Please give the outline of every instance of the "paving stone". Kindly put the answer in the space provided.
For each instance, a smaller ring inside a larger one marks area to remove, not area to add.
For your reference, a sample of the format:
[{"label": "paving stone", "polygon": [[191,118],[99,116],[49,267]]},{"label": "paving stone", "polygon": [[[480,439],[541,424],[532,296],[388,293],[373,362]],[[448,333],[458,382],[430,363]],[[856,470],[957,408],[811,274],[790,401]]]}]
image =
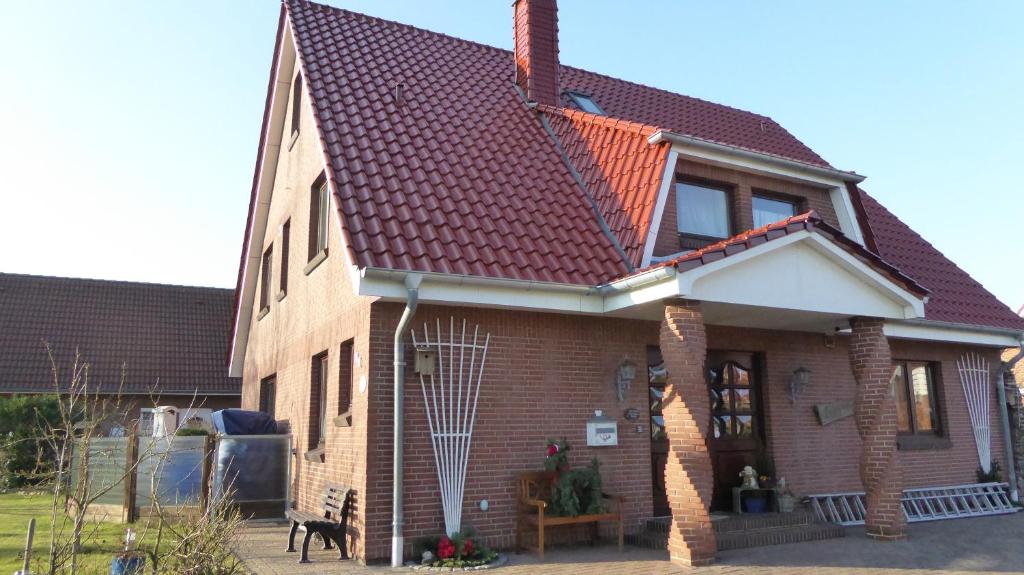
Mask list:
[{"label": "paving stone", "polygon": [[[861,528],[848,528],[846,538],[721,552],[714,566],[698,568],[677,567],[668,562],[666,552],[629,547],[621,554],[612,546],[557,548],[548,550],[545,563],[540,563],[535,555],[511,553],[508,565],[494,571],[501,575],[674,575],[678,574],[695,575],[804,575],[835,574],[902,575],[926,573],[952,574],[1024,573],[1024,550],[1020,542],[1024,536],[1024,513],[1004,516],[910,524],[908,541],[879,542],[868,539]],[[310,550],[311,564],[299,565],[296,554],[284,553],[288,529],[284,526],[247,527],[236,550],[252,573],[259,575],[310,574],[369,575],[396,572],[387,566],[362,566],[350,561],[338,561],[333,551]]]}]

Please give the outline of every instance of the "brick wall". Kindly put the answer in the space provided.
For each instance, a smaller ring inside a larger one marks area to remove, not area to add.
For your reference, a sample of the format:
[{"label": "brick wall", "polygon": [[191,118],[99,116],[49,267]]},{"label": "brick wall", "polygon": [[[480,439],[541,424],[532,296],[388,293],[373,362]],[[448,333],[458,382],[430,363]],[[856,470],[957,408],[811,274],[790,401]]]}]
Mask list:
[{"label": "brick wall", "polygon": [[[651,513],[649,430],[646,417],[630,425],[622,419],[623,410],[633,406],[646,415],[647,390],[645,381],[646,345],[657,345],[658,324],[617,319],[462,308],[420,306],[412,324],[419,332],[427,321],[433,333],[440,318],[446,331],[451,316],[491,334],[467,477],[463,520],[496,546],[511,546],[514,536],[514,474],[541,468],[547,437],[566,437],[573,447],[570,457],[573,465],[586,465],[593,456],[601,461],[606,491],[626,496],[626,521],[633,526]],[[391,400],[392,338],[402,307],[398,304],[374,303],[372,317],[372,379],[370,398],[369,466],[373,471],[367,485],[368,558],[385,558],[389,552],[391,509]],[[421,389],[410,364],[406,379],[405,540],[443,531],[442,510]],[[599,408],[619,420],[619,447],[586,448],[585,422]],[[639,367],[626,402],[618,403],[614,393],[615,370],[627,358]],[[489,511],[481,511],[478,505],[483,498],[489,500]]]},{"label": "brick wall", "polygon": [[[646,386],[641,372],[624,404],[617,403],[612,387],[615,369],[624,358],[645,366],[645,346],[658,344],[658,324],[654,322],[423,305],[412,323],[419,332],[425,320],[435,332],[437,318],[446,324],[452,316],[492,334],[467,480],[463,520],[496,546],[511,546],[514,537],[513,478],[515,472],[540,467],[545,438],[566,436],[574,446],[573,464],[583,465],[595,454],[602,461],[607,490],[627,496],[627,524],[632,528],[652,511],[648,421],[641,417],[639,434],[621,418],[625,407],[636,407],[646,414]],[[851,417],[822,428],[813,413],[813,404],[854,398],[855,387],[845,337],[836,337],[835,348],[827,349],[823,335],[708,326],[708,348],[762,352],[765,356],[764,396],[769,442],[778,469],[795,491],[803,494],[862,490],[858,468],[860,441]],[[391,342],[402,305],[375,302],[371,313],[368,466],[372,471],[366,485],[367,559],[383,559],[389,555],[391,528]],[[961,345],[891,341],[893,358],[940,361],[943,418],[951,440],[946,449],[900,452],[907,487],[974,482],[978,459],[954,361],[969,348]],[[410,359],[406,381],[406,545],[421,535],[440,533],[444,525],[422,395]],[[595,408],[602,408],[619,420],[620,447],[591,450],[585,447],[585,422]],[[812,370],[812,383],[795,405],[789,403],[788,388],[789,375],[800,365]],[[1001,438],[994,434],[993,455],[1001,456]],[[488,499],[491,508],[485,513],[477,508],[481,499]]]},{"label": "brick wall", "polygon": [[[765,374],[763,391],[770,448],[778,472],[797,493],[806,494],[862,490],[858,468],[860,442],[852,416],[823,427],[813,411],[814,404],[841,401],[854,401],[856,388],[849,362],[847,337],[836,337],[834,349],[827,348],[822,334],[770,331],[708,326],[708,349],[733,349],[765,353]],[[988,357],[994,378],[998,351],[952,344],[890,340],[891,355],[896,359],[938,361],[940,369],[940,408],[950,441],[949,448],[898,452],[898,457],[904,469],[904,488],[975,482],[978,462],[971,425],[955,361],[966,351],[980,351]],[[811,383],[794,404],[790,403],[788,385],[790,374],[800,366],[812,370]],[[999,414],[995,386],[991,390],[993,431],[992,454],[1002,463],[1002,439],[997,426]]]},{"label": "brick wall", "polygon": [[[755,191],[762,192],[766,191],[802,199],[803,206],[798,206],[799,211],[815,210],[825,222],[839,228],[838,220],[828,191],[810,186],[686,160],[682,160],[677,164],[676,176],[700,179],[731,186],[731,216],[734,234],[753,228],[752,196]],[[653,256],[663,256],[680,252],[677,230],[677,213],[675,187],[671,186],[656,239]]]},{"label": "brick wall", "polygon": [[[294,145],[281,147],[265,237],[252,240],[262,243],[261,252],[274,243],[272,295],[269,314],[252,320],[244,365],[242,406],[246,409],[259,409],[259,381],[276,373],[276,418],[293,436],[293,496],[296,507],[309,511],[321,508],[320,496],[327,481],[351,486],[356,491],[351,526],[356,556],[361,554],[364,513],[362,495],[365,489],[366,422],[366,394],[359,391],[358,380],[368,377],[370,299],[354,296],[340,238],[338,220],[331,214],[327,259],[307,274],[308,249],[311,187],[323,171],[322,157],[309,105],[301,106],[300,133]],[[325,350],[328,354],[326,454],[324,463],[312,462],[303,457],[308,448],[310,429],[312,358]],[[281,267],[282,225],[290,219],[290,247],[287,292],[282,300],[277,297]],[[339,412],[340,387],[352,385],[352,379],[357,383],[351,393],[353,410],[352,427],[338,427],[332,420]],[[355,358],[351,378],[342,378],[341,345],[351,339]],[[291,103],[284,126],[291,125]]]}]

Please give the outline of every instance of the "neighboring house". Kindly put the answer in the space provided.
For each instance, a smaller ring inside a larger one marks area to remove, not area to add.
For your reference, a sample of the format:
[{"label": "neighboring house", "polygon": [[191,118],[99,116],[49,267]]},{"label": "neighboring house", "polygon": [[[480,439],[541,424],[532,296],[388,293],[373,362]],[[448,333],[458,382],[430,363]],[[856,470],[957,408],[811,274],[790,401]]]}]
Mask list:
[{"label": "neighboring house", "polygon": [[[1015,382],[1021,389],[1024,394],[1024,357],[1020,360],[1017,360],[1012,367],[1012,372]],[[1013,348],[1009,348],[1004,351],[1002,357],[1003,361],[1009,362],[1014,360],[1017,355],[1022,353],[1022,348],[1019,346]],[[1017,315],[1024,318],[1024,304],[1017,309]]]},{"label": "neighboring house", "polygon": [[[82,363],[88,363],[88,388],[107,396],[117,395],[119,387],[124,401],[124,425],[139,419],[142,410],[158,405],[219,409],[240,406],[241,380],[223,373],[232,307],[232,290],[103,280],[62,278],[0,273],[0,395],[54,393],[58,382],[63,390],[69,385],[76,352]],[[55,364],[59,372],[57,383],[52,369]],[[47,344],[55,359],[51,364]]]},{"label": "neighboring house", "polygon": [[[1001,349],[1019,344],[1024,321],[859,187],[863,176],[837,169],[767,117],[558,64],[555,1],[519,0],[515,3],[515,53],[339,9],[288,0],[281,13],[238,278],[229,373],[243,377],[243,407],[268,409],[294,433],[293,492],[297,507],[316,511],[325,482],[349,485],[356,491],[352,534],[361,560],[395,559],[415,538],[442,532],[442,507],[423,394],[413,367],[412,327],[419,339],[454,324],[490,334],[464,495],[463,520],[494,546],[511,546],[516,534],[513,476],[541,466],[547,437],[568,438],[576,465],[599,457],[607,491],[625,496],[630,529],[653,516],[673,515],[669,545],[674,562],[706,564],[716,553],[708,508],[726,506],[739,469],[765,449],[794,492],[805,495],[867,490],[867,532],[878,538],[903,537],[905,527],[898,503],[902,488],[974,483],[980,459],[956,362],[971,352],[987,359],[994,379]],[[617,447],[587,447],[586,425],[597,408],[618,421]],[[402,386],[401,476],[394,475],[394,389]],[[622,366],[637,373],[619,401],[616,385]],[[1002,434],[992,432],[990,453],[1006,467]],[[999,430],[995,386],[981,400]],[[841,417],[822,425],[815,408]],[[409,357],[396,383],[393,367]],[[393,503],[396,483],[405,502]]]}]

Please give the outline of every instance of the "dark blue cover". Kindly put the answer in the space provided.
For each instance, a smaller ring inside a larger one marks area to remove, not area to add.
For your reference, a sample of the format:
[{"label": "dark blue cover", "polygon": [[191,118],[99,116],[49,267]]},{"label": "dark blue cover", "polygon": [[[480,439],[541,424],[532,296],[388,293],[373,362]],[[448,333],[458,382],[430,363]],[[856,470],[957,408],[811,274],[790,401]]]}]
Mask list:
[{"label": "dark blue cover", "polygon": [[232,408],[214,412],[212,416],[215,429],[218,433],[229,435],[271,435],[277,433],[276,421],[266,413]]}]

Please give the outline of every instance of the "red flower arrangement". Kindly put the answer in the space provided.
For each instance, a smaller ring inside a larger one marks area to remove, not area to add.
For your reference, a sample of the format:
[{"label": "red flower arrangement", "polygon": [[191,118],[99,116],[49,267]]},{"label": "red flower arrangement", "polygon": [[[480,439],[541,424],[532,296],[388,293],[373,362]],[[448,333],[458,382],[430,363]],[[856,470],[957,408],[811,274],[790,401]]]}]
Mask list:
[{"label": "red flower arrangement", "polygon": [[455,555],[455,544],[446,536],[439,541],[437,549],[437,554],[440,559],[449,559]]}]

